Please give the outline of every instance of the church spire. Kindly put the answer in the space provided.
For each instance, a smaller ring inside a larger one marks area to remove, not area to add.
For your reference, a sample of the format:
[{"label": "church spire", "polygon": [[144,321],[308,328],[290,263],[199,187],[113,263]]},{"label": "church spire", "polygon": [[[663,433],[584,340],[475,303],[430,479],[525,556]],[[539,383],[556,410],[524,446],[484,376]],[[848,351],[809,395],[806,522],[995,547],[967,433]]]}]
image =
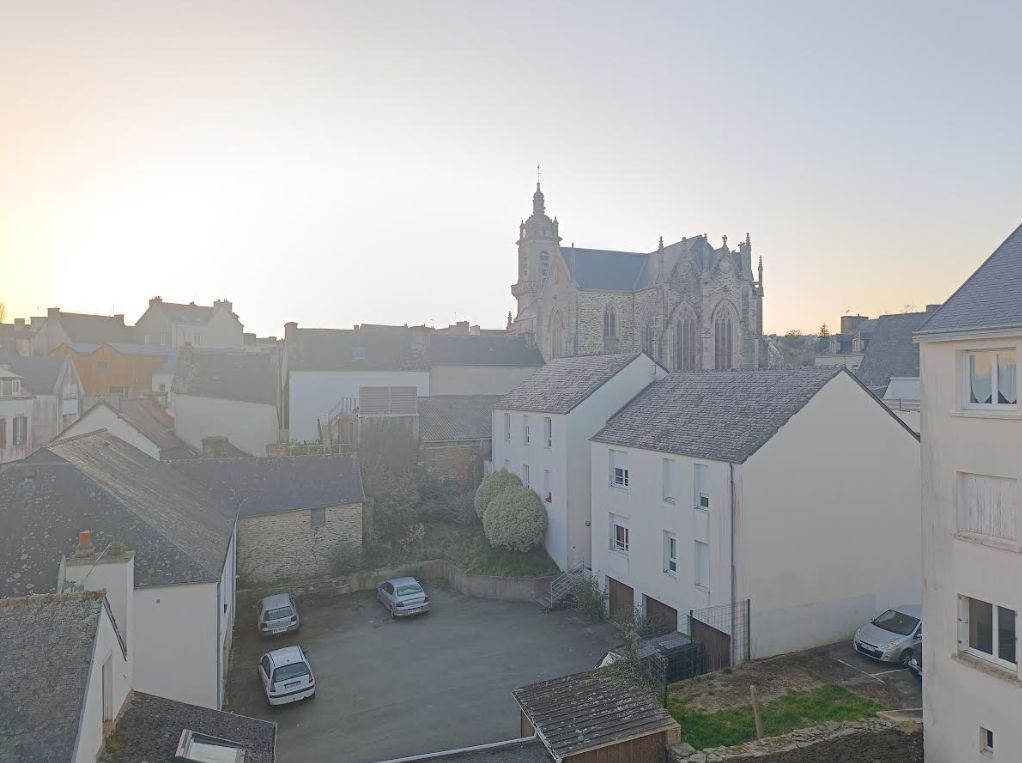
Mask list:
[{"label": "church spire", "polygon": [[541,190],[540,183],[537,179],[536,187],[536,191],[533,196],[533,213],[537,215],[545,214],[545,200],[543,192]]}]

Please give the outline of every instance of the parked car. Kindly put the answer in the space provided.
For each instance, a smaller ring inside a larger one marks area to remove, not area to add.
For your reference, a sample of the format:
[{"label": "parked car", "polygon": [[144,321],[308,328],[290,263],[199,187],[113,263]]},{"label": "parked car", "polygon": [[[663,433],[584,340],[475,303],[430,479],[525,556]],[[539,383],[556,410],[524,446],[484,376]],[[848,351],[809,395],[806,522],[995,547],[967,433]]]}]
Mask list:
[{"label": "parked car", "polygon": [[430,599],[419,582],[411,576],[384,581],[377,586],[377,596],[379,600],[389,611],[392,617],[400,617],[426,613],[430,610]]},{"label": "parked car", "polygon": [[316,686],[314,675],[306,654],[300,646],[288,646],[264,654],[258,663],[257,672],[267,699],[270,705],[281,705],[315,697]]},{"label": "parked car", "polygon": [[257,624],[260,636],[276,635],[293,631],[299,631],[301,627],[300,617],[292,596],[288,593],[280,593],[263,598],[260,604]]},{"label": "parked car", "polygon": [[857,652],[879,661],[897,663],[907,668],[913,656],[921,653],[922,625],[920,605],[903,605],[886,611],[858,629],[853,639],[853,646]]},{"label": "parked car", "polygon": [[908,667],[910,671],[919,678],[921,679],[923,670],[922,665],[922,643],[920,642],[917,649],[915,649],[912,657],[909,662]]}]

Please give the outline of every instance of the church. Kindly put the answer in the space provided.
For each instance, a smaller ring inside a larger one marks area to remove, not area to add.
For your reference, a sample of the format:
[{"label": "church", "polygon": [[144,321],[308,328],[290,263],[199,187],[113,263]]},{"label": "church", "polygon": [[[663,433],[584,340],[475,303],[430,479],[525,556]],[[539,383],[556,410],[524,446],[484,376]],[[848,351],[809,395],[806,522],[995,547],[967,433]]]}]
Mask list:
[{"label": "church", "polygon": [[749,236],[733,251],[724,236],[722,245],[716,249],[704,234],[667,245],[662,240],[652,253],[562,247],[558,221],[546,214],[544,195],[537,181],[532,216],[520,223],[518,245],[518,279],[511,291],[517,301],[517,316],[509,321],[508,331],[530,337],[547,361],[555,357],[643,350],[670,370],[729,369],[753,369],[767,366],[767,354],[762,334],[763,267],[761,258],[754,274]]}]

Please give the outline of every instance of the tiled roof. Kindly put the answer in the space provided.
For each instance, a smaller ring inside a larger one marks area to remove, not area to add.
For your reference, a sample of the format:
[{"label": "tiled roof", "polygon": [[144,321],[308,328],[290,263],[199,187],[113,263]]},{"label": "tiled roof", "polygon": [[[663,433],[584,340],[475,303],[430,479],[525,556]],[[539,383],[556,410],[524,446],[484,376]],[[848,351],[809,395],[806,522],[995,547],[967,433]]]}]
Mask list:
[{"label": "tiled roof", "polygon": [[36,356],[0,355],[0,366],[7,366],[22,378],[24,388],[33,395],[52,395],[56,393],[56,389],[66,365],[69,361],[65,358],[59,357]]},{"label": "tiled roof", "polygon": [[419,437],[424,442],[449,442],[479,440],[487,440],[491,439],[492,423],[492,409],[501,396],[489,395],[441,395],[422,398],[418,399],[419,427]]},{"label": "tiled roof", "polygon": [[856,373],[865,385],[876,391],[883,392],[892,377],[919,377],[919,348],[913,341],[913,334],[926,321],[930,314],[925,312],[916,312],[881,316],[873,333]]},{"label": "tiled roof", "polygon": [[289,371],[359,371],[363,370],[422,371],[430,369],[426,355],[427,329],[423,327],[395,327],[371,326],[351,330],[333,329],[295,329],[286,340]]},{"label": "tiled roof", "polygon": [[195,350],[179,352],[173,384],[173,393],[271,405],[277,405],[280,385],[280,371],[279,362],[275,354],[260,352]]},{"label": "tiled roof", "polygon": [[46,320],[57,320],[69,338],[71,343],[95,343],[132,342],[134,333],[133,327],[124,325],[123,318],[88,314],[68,313],[62,311]]},{"label": "tiled roof", "polygon": [[0,763],[24,763],[28,761],[73,761],[93,657],[93,647],[104,605],[102,595],[87,593],[0,599],[0,702]]},{"label": "tiled roof", "polygon": [[602,355],[557,358],[543,366],[497,402],[494,408],[559,414],[566,414],[642,354],[637,352]]},{"label": "tiled roof", "polygon": [[175,753],[182,731],[187,730],[239,744],[245,751],[244,763],[275,763],[276,723],[184,703],[135,691],[127,703],[114,729],[98,759],[99,763],[174,763]]},{"label": "tiled roof", "polygon": [[543,360],[537,348],[526,341],[522,336],[463,335],[453,334],[434,334],[430,337],[427,354],[430,365],[542,366]]},{"label": "tiled roof", "polygon": [[275,514],[305,509],[328,507],[364,501],[364,495],[358,458],[354,455],[309,455],[310,456],[227,459],[196,459],[173,462],[174,467],[223,502],[238,508],[241,518]]},{"label": "tiled roof", "polygon": [[847,372],[842,365],[778,370],[734,371],[708,371],[671,374],[649,387],[611,419],[592,440],[607,444],[737,463],[743,462],[764,444],[825,385],[838,374]]},{"label": "tiled roof", "polygon": [[678,725],[665,708],[640,690],[634,689],[612,666],[544,681],[514,690],[514,696],[547,747],[558,759],[609,746],[619,742],[675,729]]},{"label": "tiled roof", "polygon": [[929,319],[919,330],[919,335],[966,331],[991,330],[1022,327],[1022,226],[1019,226]]},{"label": "tiled roof", "polygon": [[219,579],[233,531],[237,509],[218,501],[193,481],[167,464],[156,460],[106,432],[102,431],[58,441],[0,471],[0,596],[54,591],[60,558],[72,549],[79,530],[90,529],[99,547],[118,540],[136,552],[135,583],[138,588],[183,583],[213,582]]}]

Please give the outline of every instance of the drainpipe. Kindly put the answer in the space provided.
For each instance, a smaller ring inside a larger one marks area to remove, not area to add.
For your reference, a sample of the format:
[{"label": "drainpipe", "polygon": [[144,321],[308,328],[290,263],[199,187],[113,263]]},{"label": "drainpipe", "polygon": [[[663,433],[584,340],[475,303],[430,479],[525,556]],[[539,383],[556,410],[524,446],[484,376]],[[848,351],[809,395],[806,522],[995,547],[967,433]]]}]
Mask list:
[{"label": "drainpipe", "polygon": [[222,603],[222,598],[223,594],[220,580],[216,584],[217,602],[216,616],[217,630],[215,647],[216,655],[217,697],[218,702],[217,709],[222,711],[223,707],[223,670],[221,646],[221,637],[222,627],[221,623]]},{"label": "drainpipe", "polygon": [[735,639],[737,638],[736,627],[737,585],[737,580],[735,559],[736,537],[735,525],[736,509],[735,464],[729,462],[730,492],[730,557],[731,587],[731,603],[730,612],[731,624],[732,664],[735,660]]}]

